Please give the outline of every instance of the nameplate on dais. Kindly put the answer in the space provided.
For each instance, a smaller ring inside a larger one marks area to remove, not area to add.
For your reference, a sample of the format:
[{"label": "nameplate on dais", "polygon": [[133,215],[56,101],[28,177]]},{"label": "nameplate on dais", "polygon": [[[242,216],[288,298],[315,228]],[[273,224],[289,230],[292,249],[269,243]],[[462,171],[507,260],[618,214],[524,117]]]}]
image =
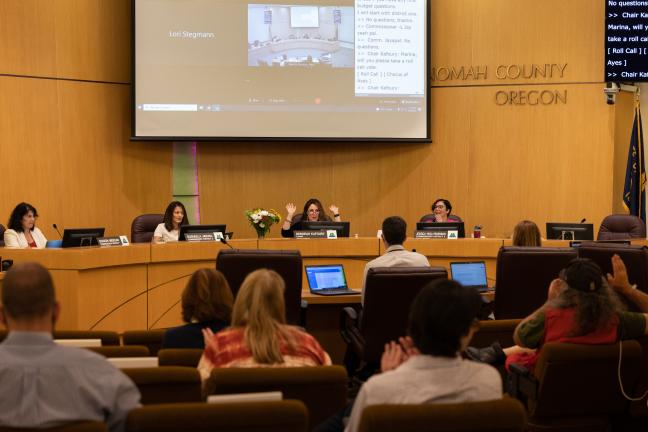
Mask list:
[{"label": "nameplate on dais", "polygon": [[294,238],[297,239],[306,239],[327,238],[327,232],[323,230],[295,230],[294,233]]}]

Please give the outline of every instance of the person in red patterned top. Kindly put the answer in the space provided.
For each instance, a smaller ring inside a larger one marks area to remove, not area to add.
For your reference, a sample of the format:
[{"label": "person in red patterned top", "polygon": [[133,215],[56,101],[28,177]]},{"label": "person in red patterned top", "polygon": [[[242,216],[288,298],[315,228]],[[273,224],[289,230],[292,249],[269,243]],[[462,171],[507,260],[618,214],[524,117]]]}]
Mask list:
[{"label": "person in red patterned top", "polygon": [[331,359],[314,337],[297,327],[286,324],[284,295],[285,283],[279,274],[272,270],[260,269],[249,274],[244,281],[235,300],[232,315],[232,326],[215,334],[208,328],[203,331],[206,347],[198,366],[203,382],[208,378],[213,368],[228,367],[291,367],[331,365]]}]

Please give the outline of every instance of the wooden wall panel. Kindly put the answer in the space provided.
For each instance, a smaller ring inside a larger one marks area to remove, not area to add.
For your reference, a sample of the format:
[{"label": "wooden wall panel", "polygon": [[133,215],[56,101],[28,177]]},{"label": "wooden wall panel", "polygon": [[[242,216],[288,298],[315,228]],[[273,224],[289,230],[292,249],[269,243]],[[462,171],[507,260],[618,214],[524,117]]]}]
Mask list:
[{"label": "wooden wall panel", "polygon": [[148,212],[158,212],[164,209],[171,194],[171,146],[167,143],[133,143],[129,141],[129,86],[119,85],[5,77],[0,77],[0,151],[5,170],[0,196],[0,216],[5,224],[11,210],[16,203],[25,200],[36,206],[41,216],[39,225],[48,238],[58,238],[50,225],[55,222],[61,227],[105,226],[108,234],[130,234],[130,224],[134,216]]},{"label": "wooden wall panel", "polygon": [[[523,0],[434,0],[432,6],[431,47],[432,51],[431,67],[488,65],[488,78],[484,80],[452,80],[434,83],[444,85],[511,83],[510,79],[500,80],[495,75],[495,67],[502,64],[526,65],[552,63],[557,64],[568,63],[564,77],[570,82],[600,82],[603,78],[604,2],[594,2],[590,0],[549,0],[543,1]],[[541,82],[560,82],[561,78],[541,78]],[[537,80],[529,79],[519,79],[515,82],[531,82]]]},{"label": "wooden wall panel", "polygon": [[0,74],[8,74],[85,80],[130,83],[130,37],[131,33],[130,12],[131,0],[0,0]]}]

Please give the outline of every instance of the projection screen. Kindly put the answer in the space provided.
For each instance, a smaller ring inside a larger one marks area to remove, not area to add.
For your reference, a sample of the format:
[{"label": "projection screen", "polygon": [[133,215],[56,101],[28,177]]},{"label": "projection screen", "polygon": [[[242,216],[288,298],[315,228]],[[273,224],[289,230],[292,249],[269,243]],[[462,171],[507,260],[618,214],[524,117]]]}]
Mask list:
[{"label": "projection screen", "polygon": [[426,0],[391,0],[321,1],[303,0],[293,3],[264,3],[235,0],[133,0],[133,139],[213,140],[224,139],[288,139],[429,141],[428,46],[429,6]]}]

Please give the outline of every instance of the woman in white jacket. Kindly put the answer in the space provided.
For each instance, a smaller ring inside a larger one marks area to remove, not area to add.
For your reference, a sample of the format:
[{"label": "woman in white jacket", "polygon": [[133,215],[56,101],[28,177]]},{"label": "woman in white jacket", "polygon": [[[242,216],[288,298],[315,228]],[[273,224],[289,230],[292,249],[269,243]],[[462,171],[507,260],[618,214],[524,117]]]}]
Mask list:
[{"label": "woman in white jacket", "polygon": [[30,204],[23,202],[15,207],[11,214],[8,224],[8,228],[4,234],[5,247],[10,248],[44,248],[46,244],[47,240],[41,231],[35,225],[36,218],[38,217],[37,210]]}]

